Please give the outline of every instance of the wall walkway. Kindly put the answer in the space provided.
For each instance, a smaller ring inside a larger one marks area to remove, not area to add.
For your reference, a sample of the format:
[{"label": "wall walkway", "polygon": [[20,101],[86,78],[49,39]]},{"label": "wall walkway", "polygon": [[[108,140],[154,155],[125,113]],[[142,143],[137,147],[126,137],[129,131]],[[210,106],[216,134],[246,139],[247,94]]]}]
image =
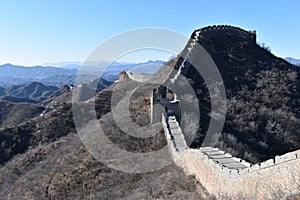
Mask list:
[{"label": "wall walkway", "polygon": [[219,199],[282,199],[290,195],[300,192],[300,150],[285,154],[255,165],[242,160],[213,147],[203,147],[199,149],[191,149],[186,145],[185,140],[178,123],[174,116],[167,116],[163,115],[162,119],[165,135],[170,153],[175,163],[184,170],[186,174],[195,176],[207,190],[210,194],[214,195]]}]

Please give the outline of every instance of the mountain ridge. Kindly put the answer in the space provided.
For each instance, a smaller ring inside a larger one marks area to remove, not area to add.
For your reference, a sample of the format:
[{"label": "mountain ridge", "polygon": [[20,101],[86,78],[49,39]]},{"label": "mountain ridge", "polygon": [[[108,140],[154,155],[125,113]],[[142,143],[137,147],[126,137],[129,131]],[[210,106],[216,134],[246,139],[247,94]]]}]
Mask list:
[{"label": "mountain ridge", "polygon": [[5,88],[0,88],[0,98],[4,98],[9,99],[9,97],[14,98],[15,98],[15,101],[19,101],[28,99],[28,102],[31,98],[31,100],[39,102],[44,100],[51,96],[54,92],[58,90],[59,88],[55,86],[47,86],[39,82],[32,82],[20,85],[17,85]]},{"label": "mountain ridge", "polygon": [[115,62],[110,63],[105,61],[101,62],[85,62],[83,67],[77,64],[71,64],[72,66],[63,65],[61,66],[38,66],[26,67],[17,65],[13,65],[9,63],[0,66],[0,87],[7,87],[15,85],[19,85],[28,83],[34,81],[40,82],[46,85],[51,85],[55,86],[60,87],[64,85],[74,85],[75,81],[86,82],[91,79],[100,78],[96,76],[101,76],[102,79],[105,79],[110,82],[113,82],[118,79],[120,72],[124,71],[128,71],[132,70],[136,73],[147,74],[154,74],[164,63],[164,61],[154,61],[150,60],[143,63],[137,63]]}]

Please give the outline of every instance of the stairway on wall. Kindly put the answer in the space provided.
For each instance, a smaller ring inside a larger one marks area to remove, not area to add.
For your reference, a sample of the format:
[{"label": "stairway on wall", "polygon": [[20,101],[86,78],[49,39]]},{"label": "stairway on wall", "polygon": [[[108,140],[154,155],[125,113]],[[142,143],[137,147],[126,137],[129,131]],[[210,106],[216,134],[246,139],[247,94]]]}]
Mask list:
[{"label": "stairway on wall", "polygon": [[194,36],[189,44],[187,48],[187,54],[184,58],[184,59],[178,69],[176,73],[171,73],[169,78],[172,84],[177,80],[181,73],[182,75],[184,71],[187,71],[187,69],[185,69],[186,63],[190,57],[195,45],[196,45],[199,39],[200,33],[202,31],[198,30],[200,31],[196,31]]}]

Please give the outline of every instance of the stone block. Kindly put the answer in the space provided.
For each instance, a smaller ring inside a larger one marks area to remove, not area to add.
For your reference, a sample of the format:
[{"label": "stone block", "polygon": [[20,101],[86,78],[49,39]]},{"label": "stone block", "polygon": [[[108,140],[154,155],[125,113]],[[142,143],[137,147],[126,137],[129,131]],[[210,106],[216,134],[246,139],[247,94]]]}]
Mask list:
[{"label": "stone block", "polygon": [[275,163],[274,164],[274,159],[270,159],[264,162],[260,163],[260,168],[264,168],[273,166]]},{"label": "stone block", "polygon": [[258,164],[256,164],[250,167],[249,168],[249,172],[253,172],[259,170],[260,169],[260,165]]},{"label": "stone block", "polygon": [[290,152],[283,155],[277,156],[275,156],[275,163],[277,164],[289,161],[289,160],[296,159],[298,155],[296,152]]}]

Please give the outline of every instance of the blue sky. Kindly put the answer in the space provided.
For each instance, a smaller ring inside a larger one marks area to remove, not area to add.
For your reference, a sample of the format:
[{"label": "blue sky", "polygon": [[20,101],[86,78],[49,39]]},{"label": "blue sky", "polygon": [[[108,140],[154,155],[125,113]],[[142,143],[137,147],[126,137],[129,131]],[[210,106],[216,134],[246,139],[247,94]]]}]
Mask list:
[{"label": "blue sky", "polygon": [[0,27],[1,32],[0,43],[0,64],[8,62],[21,65],[36,65],[47,62],[74,61],[84,61],[96,47],[108,38],[119,33],[133,29],[147,27],[156,27],[172,29],[188,35],[195,29],[214,24],[231,24],[249,30],[257,30],[258,41],[270,46],[273,53],[282,57],[289,56],[300,58],[300,28],[299,24],[300,14],[300,1],[294,0],[281,1],[261,0],[242,1],[234,0],[187,1],[155,0],[150,1],[136,0],[128,0],[98,1],[88,0],[84,1],[68,0],[8,0],[0,0]]}]

